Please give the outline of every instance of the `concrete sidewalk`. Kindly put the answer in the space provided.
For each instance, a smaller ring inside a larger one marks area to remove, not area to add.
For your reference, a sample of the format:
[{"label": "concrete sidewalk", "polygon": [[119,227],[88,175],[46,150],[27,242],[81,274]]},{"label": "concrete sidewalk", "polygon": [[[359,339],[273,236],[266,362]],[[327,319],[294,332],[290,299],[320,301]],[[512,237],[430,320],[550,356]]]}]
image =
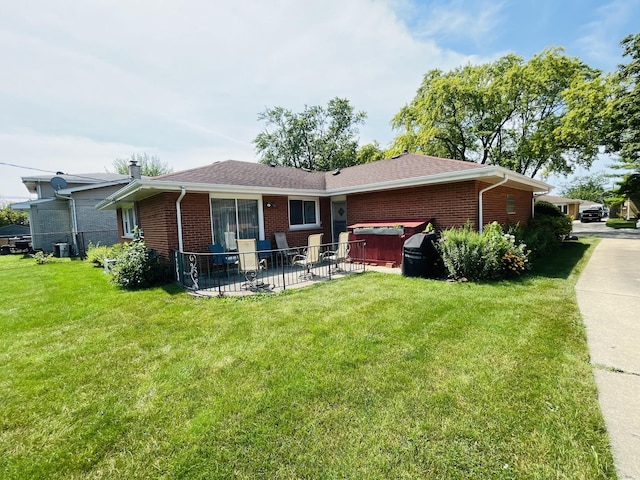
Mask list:
[{"label": "concrete sidewalk", "polygon": [[602,411],[610,438],[617,473],[620,479],[631,479],[640,480],[640,235],[634,239],[604,238],[597,247],[576,285],[577,301],[586,327],[587,339]]}]

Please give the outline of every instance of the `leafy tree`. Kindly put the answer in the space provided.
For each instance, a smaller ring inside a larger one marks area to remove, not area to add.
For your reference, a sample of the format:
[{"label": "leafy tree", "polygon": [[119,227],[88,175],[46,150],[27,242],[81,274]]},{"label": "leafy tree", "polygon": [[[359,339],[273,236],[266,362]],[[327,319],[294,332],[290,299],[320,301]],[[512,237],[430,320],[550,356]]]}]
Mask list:
[{"label": "leafy tree", "polygon": [[356,156],[357,160],[357,164],[361,164],[368,163],[384,159],[385,155],[378,142],[374,140],[372,143],[367,144],[360,146],[357,152]]},{"label": "leafy tree", "polygon": [[576,177],[573,181],[568,184],[564,185],[560,193],[563,197],[578,199],[587,200],[599,203],[604,203],[605,199],[608,195],[606,186],[608,177],[604,174],[598,174],[590,176]]},{"label": "leafy tree", "polygon": [[13,225],[29,225],[29,217],[28,213],[20,210],[12,210],[9,204],[5,204],[0,210],[0,226]]},{"label": "leafy tree", "polygon": [[131,161],[136,161],[141,169],[141,175],[152,177],[169,173],[173,171],[173,170],[167,163],[160,160],[158,156],[152,155],[148,155],[147,153],[139,154],[133,153],[130,158],[114,160],[113,165],[117,174],[129,174],[129,165]]},{"label": "leafy tree", "polygon": [[623,56],[629,59],[628,63],[620,65],[616,74],[616,88],[614,98],[612,102],[614,115],[610,127],[608,149],[617,152],[621,155],[614,167],[629,172],[624,175],[618,191],[621,195],[631,196],[640,195],[640,33],[623,38],[621,43],[623,50]]},{"label": "leafy tree", "polygon": [[328,102],[327,107],[306,105],[302,113],[295,113],[282,107],[268,108],[257,117],[261,121],[265,121],[268,127],[274,127],[271,131],[267,129],[257,135],[253,142],[262,162],[267,164],[274,163],[279,165],[313,170],[326,171],[341,167],[351,166],[357,164],[357,151],[358,143],[355,137],[358,132],[357,125],[363,124],[366,117],[365,112],[356,112],[347,99],[336,97]]},{"label": "leafy tree", "polygon": [[607,100],[611,90],[610,80],[577,59],[565,55],[561,48],[546,49],[526,62],[511,53],[491,63],[476,66],[468,65],[446,73],[436,69],[427,73],[412,102],[402,108],[392,121],[392,127],[400,132],[393,142],[392,151],[399,154],[403,149],[439,156],[502,166],[532,177],[539,173],[553,173],[568,174],[578,165],[589,167],[597,155],[609,113]]}]

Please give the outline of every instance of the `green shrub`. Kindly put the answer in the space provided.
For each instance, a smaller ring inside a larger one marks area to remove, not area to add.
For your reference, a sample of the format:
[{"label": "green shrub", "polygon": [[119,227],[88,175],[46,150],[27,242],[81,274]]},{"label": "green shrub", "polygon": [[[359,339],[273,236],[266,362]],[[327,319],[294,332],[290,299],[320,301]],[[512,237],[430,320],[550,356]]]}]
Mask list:
[{"label": "green shrub", "polygon": [[528,252],[525,244],[516,242],[516,237],[512,234],[503,232],[502,228],[496,221],[486,227],[482,233],[476,232],[470,224],[460,228],[452,228],[443,232],[438,248],[449,277],[455,279],[483,280],[490,279],[498,279],[520,275],[529,269]]},{"label": "green shrub", "polygon": [[616,219],[608,219],[606,222],[606,226],[609,227],[618,229],[621,228],[629,228],[633,229],[637,228],[637,220],[633,219],[634,220]]},{"label": "green shrub", "polygon": [[92,263],[97,267],[104,268],[104,259],[108,258],[112,259],[117,257],[122,252],[123,244],[118,243],[111,246],[100,245],[100,243],[94,244],[90,241],[87,251],[87,260]]},{"label": "green shrub", "polygon": [[116,264],[112,271],[113,275],[112,281],[117,284],[127,289],[135,289],[148,287],[164,283],[169,280],[169,269],[167,264],[153,251],[147,248],[143,238],[134,238],[133,242],[123,244],[116,258]]},{"label": "green shrub", "polygon": [[535,215],[544,215],[552,217],[564,217],[566,216],[558,207],[551,203],[546,201],[539,201],[535,203],[534,208]]},{"label": "green shrub", "polygon": [[46,253],[42,251],[39,251],[32,255],[35,260],[36,264],[42,265],[47,263],[52,260],[53,254],[49,253]]},{"label": "green shrub", "polygon": [[109,248],[99,243],[94,244],[90,241],[87,250],[87,259],[89,262],[94,264],[94,266],[103,268],[104,264],[103,259],[108,257],[108,252]]},{"label": "green shrub", "polygon": [[564,214],[556,207],[552,204],[542,201],[536,203],[534,209],[534,217],[530,220],[528,226],[521,231],[521,239],[531,250],[533,258],[540,257],[550,253],[560,247],[565,238],[571,233],[572,227],[572,222],[571,218]]},{"label": "green shrub", "polygon": [[456,279],[466,278],[474,280],[485,277],[485,263],[483,259],[484,252],[482,239],[481,235],[474,231],[470,225],[465,225],[464,227],[445,230],[438,245],[438,249],[449,277]]}]

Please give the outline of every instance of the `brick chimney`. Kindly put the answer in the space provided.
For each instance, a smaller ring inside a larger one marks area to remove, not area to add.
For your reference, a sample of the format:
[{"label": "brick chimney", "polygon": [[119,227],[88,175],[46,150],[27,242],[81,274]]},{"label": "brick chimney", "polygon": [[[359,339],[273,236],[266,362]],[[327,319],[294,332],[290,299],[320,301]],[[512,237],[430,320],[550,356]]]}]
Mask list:
[{"label": "brick chimney", "polygon": [[140,167],[135,160],[131,160],[129,165],[129,169],[130,175],[132,179],[140,179],[141,177],[141,169]]}]

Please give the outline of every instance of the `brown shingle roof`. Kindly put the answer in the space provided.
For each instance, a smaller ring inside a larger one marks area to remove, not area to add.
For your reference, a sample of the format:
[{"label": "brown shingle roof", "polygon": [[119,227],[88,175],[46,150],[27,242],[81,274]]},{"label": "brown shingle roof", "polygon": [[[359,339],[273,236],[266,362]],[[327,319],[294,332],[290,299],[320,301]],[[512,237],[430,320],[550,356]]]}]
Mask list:
[{"label": "brown shingle roof", "polygon": [[486,168],[487,166],[472,162],[461,161],[416,154],[404,154],[397,157],[342,169],[338,175],[332,175],[331,171],[326,174],[326,188],[329,190],[367,185],[397,180],[402,180],[482,168]]},{"label": "brown shingle roof", "polygon": [[402,180],[483,168],[488,166],[474,163],[415,154],[404,154],[397,157],[342,169],[336,176],[331,172],[310,172],[299,169],[279,166],[274,167],[263,164],[230,160],[214,163],[206,166],[159,176],[152,178],[156,180],[195,183],[310,190],[330,190],[368,185],[397,180]]},{"label": "brown shingle roof", "polygon": [[234,160],[227,160],[211,164],[206,166],[159,176],[152,178],[156,180],[210,184],[214,184],[294,189],[325,190],[325,174],[321,172],[310,172],[299,169],[278,166],[274,167],[264,164],[238,161]]}]

